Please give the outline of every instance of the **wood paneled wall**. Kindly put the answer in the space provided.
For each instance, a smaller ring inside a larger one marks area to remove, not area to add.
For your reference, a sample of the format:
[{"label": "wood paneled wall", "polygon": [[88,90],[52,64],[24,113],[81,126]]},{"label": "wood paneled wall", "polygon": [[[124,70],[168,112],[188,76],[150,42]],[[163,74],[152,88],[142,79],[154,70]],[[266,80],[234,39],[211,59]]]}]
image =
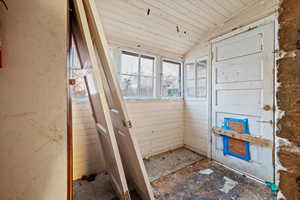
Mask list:
[{"label": "wood paneled wall", "polygon": [[153,155],[170,150],[183,146],[183,135],[184,129],[183,112],[183,101],[155,100],[151,101],[127,101],[126,104],[129,114],[129,116],[133,123],[133,132],[137,138],[141,151],[143,156],[149,156]]},{"label": "wood paneled wall", "polygon": [[208,156],[209,143],[210,139],[208,129],[208,101],[206,100],[185,100],[184,105],[184,142],[185,146],[203,155],[207,155]]},{"label": "wood paneled wall", "polygon": [[73,126],[73,179],[75,180],[80,178],[84,175],[88,175],[92,173],[97,173],[101,171],[105,170],[105,165],[100,143],[95,126],[94,120],[92,116],[92,112],[88,98],[79,102],[72,102]]}]

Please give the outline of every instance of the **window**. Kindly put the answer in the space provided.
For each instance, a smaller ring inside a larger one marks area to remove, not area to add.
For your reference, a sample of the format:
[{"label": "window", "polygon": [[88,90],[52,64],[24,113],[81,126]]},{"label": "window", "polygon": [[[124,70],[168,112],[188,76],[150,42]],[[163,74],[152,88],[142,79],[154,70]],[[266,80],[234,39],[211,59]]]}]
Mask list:
[{"label": "window", "polygon": [[161,88],[161,93],[162,97],[181,97],[181,64],[176,62],[164,60],[162,63],[162,69]]},{"label": "window", "polygon": [[193,63],[190,63],[186,64],[185,69],[185,91],[186,89],[185,95],[188,97],[206,97],[207,95],[207,63],[206,59],[201,61],[197,61]]},{"label": "window", "polygon": [[120,78],[121,88],[124,97],[131,97],[150,98],[154,96],[154,64],[155,58],[153,57],[138,54],[124,51],[122,51],[121,58]]}]

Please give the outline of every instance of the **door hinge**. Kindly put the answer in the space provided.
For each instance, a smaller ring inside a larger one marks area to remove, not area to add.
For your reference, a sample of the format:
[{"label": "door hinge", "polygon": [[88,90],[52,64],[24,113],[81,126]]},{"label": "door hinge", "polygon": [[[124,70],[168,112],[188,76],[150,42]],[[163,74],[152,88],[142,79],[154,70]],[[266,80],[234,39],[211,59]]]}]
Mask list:
[{"label": "door hinge", "polygon": [[282,56],[282,52],[278,49],[277,49],[272,52],[276,58],[278,58]]},{"label": "door hinge", "polygon": [[128,128],[132,128],[132,124],[131,120],[127,120],[129,121],[123,121],[123,125]]},{"label": "door hinge", "polygon": [[74,79],[69,79],[69,84],[71,85],[75,85],[76,84],[76,80]]}]

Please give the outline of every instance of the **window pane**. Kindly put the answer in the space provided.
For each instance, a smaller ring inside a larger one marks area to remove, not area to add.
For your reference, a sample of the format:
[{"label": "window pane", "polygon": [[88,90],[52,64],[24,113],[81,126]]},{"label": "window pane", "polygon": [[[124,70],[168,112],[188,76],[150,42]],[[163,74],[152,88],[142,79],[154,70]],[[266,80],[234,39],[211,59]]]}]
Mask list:
[{"label": "window pane", "polygon": [[207,65],[206,61],[204,61],[196,64],[197,76],[197,85],[196,96],[199,97],[206,97],[207,95]]},{"label": "window pane", "polygon": [[145,57],[141,57],[141,75],[146,76],[153,76],[154,62],[154,58]]},{"label": "window pane", "polygon": [[123,95],[124,96],[129,97],[133,97],[137,96],[138,93],[137,92],[138,85],[137,82],[137,76],[120,75],[121,88]]},{"label": "window pane", "polygon": [[206,93],[207,89],[206,90],[207,86],[207,79],[203,79],[205,78],[201,79],[198,79],[197,82],[197,97],[206,97]]},{"label": "window pane", "polygon": [[140,96],[143,97],[153,97],[153,78],[151,77],[140,77]]},{"label": "window pane", "polygon": [[188,97],[195,97],[196,92],[195,89],[195,79],[189,79],[191,80],[186,80],[186,93]]},{"label": "window pane", "polygon": [[196,64],[197,75],[197,79],[206,78],[207,74],[206,76],[206,62],[201,62]]},{"label": "window pane", "polygon": [[196,83],[195,76],[196,78],[195,69],[195,64],[189,64],[185,66],[185,73],[186,77],[185,81],[186,79],[185,85],[186,83],[186,95],[189,97],[195,97],[196,93]]},{"label": "window pane", "polygon": [[120,73],[122,74],[126,74],[137,75],[138,73],[139,58],[138,56],[133,54],[133,55],[125,53],[122,53],[121,58],[121,68]]},{"label": "window pane", "polygon": [[195,79],[195,75],[196,77],[195,72],[195,64],[189,64],[185,66],[186,68],[186,79]]},{"label": "window pane", "polygon": [[169,97],[180,97],[181,95],[181,89],[180,85],[181,79],[181,66],[179,63],[175,63],[163,61],[162,72],[162,96]]}]

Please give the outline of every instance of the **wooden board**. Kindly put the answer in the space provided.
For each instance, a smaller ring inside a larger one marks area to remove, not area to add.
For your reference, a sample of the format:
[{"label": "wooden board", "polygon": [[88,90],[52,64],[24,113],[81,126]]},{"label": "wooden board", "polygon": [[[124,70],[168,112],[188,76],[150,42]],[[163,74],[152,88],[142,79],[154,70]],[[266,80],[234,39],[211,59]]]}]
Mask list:
[{"label": "wooden board", "polygon": [[[101,142],[104,155],[106,163],[106,168],[110,176],[112,184],[116,192],[120,199],[130,199],[125,175],[124,170],[115,135],[112,120],[109,111],[109,107],[104,88],[104,79],[99,75],[101,74],[98,59],[95,53],[95,49],[93,44],[91,35],[89,29],[87,20],[82,0],[74,0],[74,4],[76,12],[76,20],[73,16],[72,23],[72,30],[80,61],[82,66],[89,64],[93,67],[92,68],[93,74],[98,74],[98,76],[92,77],[90,76],[86,78],[87,82],[90,81],[96,81],[92,83],[96,85],[97,90],[97,94],[92,101],[97,102],[97,108],[101,111],[97,112],[102,114],[98,117],[102,120],[96,123],[101,123],[101,125],[107,129],[106,134],[99,133],[99,137]],[[92,106],[94,112],[95,110],[95,106]]]},{"label": "wooden board", "polygon": [[[229,138],[228,150],[231,152],[232,152],[241,156],[246,156],[247,152],[246,151],[246,146],[244,141],[237,139],[233,138]],[[228,123],[228,127],[232,130],[239,134],[245,134],[244,131],[244,124],[243,122],[239,122],[231,121],[229,119]]]},{"label": "wooden board", "polygon": [[[94,69],[96,65],[98,69],[94,71],[93,75],[95,80],[103,80],[102,85],[104,93],[104,97],[100,99],[96,96],[101,95],[98,90],[94,91],[91,89],[96,87],[92,79],[87,81],[95,118],[97,123],[97,130],[104,136],[107,131],[110,135],[111,131],[107,123],[107,117],[104,121],[103,115],[109,115],[113,125],[113,129],[117,142],[128,183],[132,184],[143,200],[152,200],[154,197],[151,188],[138,146],[135,136],[130,130],[132,126],[131,122],[128,117],[119,86],[118,80],[116,75],[115,68],[112,63],[108,52],[109,49],[94,0],[77,0],[75,1],[83,3],[88,23],[92,41],[96,48],[94,52],[96,52],[96,57],[97,64],[92,64]],[[107,102],[108,109],[103,109],[107,107],[101,107],[102,100]],[[95,84],[97,88],[99,84]]]},{"label": "wooden board", "polygon": [[221,129],[219,128],[212,128],[212,132],[215,134],[220,135],[225,135],[230,137],[236,139],[249,142],[263,146],[272,148],[273,146],[273,144],[271,140],[254,137],[246,134],[241,134],[235,131]]}]

